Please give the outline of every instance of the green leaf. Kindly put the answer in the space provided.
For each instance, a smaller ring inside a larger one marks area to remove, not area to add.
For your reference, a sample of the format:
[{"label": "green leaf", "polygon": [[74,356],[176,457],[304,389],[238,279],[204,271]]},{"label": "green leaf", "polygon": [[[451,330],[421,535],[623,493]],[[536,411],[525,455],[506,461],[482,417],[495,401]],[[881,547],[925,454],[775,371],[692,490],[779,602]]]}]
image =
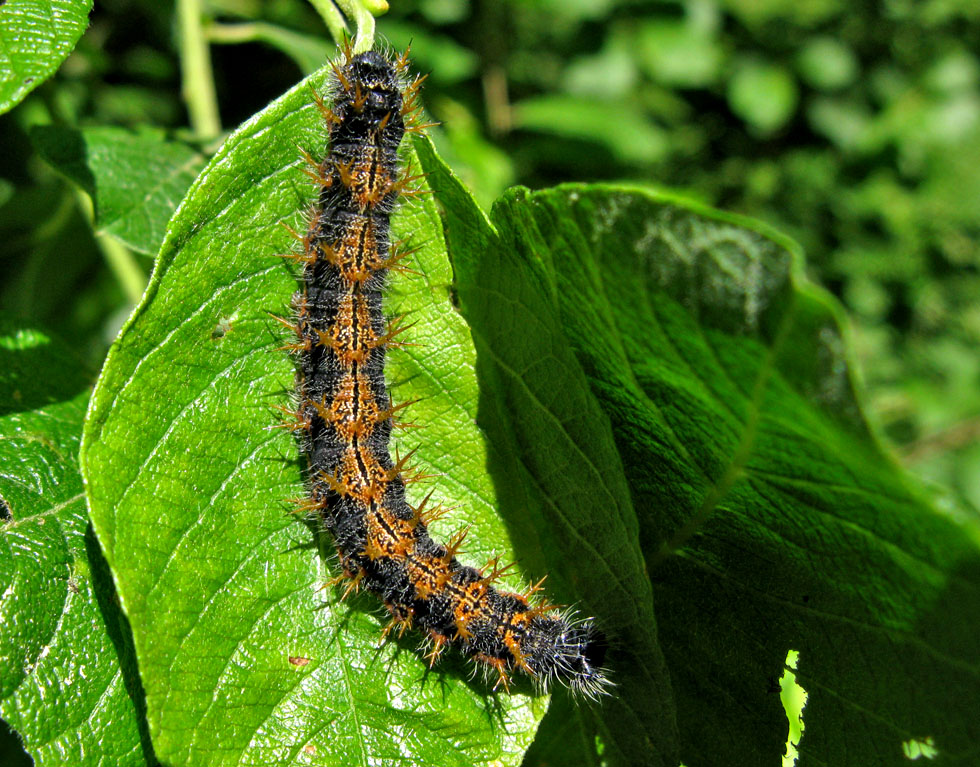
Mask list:
[{"label": "green leaf", "polygon": [[14,194],[15,189],[14,185],[4,179],[0,179],[0,207],[4,206],[11,198]]},{"label": "green leaf", "polygon": [[770,134],[782,127],[790,120],[797,106],[799,95],[795,80],[789,71],[780,65],[749,59],[737,66],[728,87],[728,100],[732,110],[761,134]]},{"label": "green leaf", "polygon": [[112,127],[89,128],[80,131],[56,126],[40,126],[32,130],[31,139],[36,149],[53,168],[87,192],[94,202],[96,231],[113,235],[135,250],[150,255],[156,254],[163,239],[167,224],[188,188],[207,159],[198,149],[166,137],[164,131],[148,128],[133,131]]},{"label": "green leaf", "polygon": [[0,5],[0,113],[8,111],[17,104],[32,90],[53,74],[72,50],[88,25],[88,14],[92,7],[92,0],[10,0]]},{"label": "green leaf", "polygon": [[[539,728],[534,741],[526,753],[521,767],[547,767],[558,764],[574,765],[578,767],[599,767],[607,763],[600,752],[602,741],[596,736],[594,723],[585,720],[587,713],[568,695],[553,695],[552,703]],[[636,764],[645,764],[642,759]]]},{"label": "green leaf", "polygon": [[0,602],[0,714],[20,735],[37,765],[142,765],[153,762],[141,745],[142,713],[132,653],[113,593],[112,583],[88,525],[77,453],[89,391],[89,376],[65,347],[38,331],[0,321],[0,547],[0,582],[5,586]]},{"label": "green leaf", "polygon": [[857,152],[874,146],[875,142],[873,118],[866,106],[839,97],[818,97],[811,100],[807,108],[808,120],[815,131],[825,136],[843,152]]},{"label": "green leaf", "polygon": [[852,49],[842,42],[830,37],[817,37],[807,42],[796,59],[801,76],[813,87],[823,90],[832,90],[839,89],[851,84],[856,78],[860,70],[860,65]]},{"label": "green leaf", "polygon": [[449,85],[458,83],[471,77],[478,71],[480,64],[478,55],[472,50],[461,45],[448,36],[433,34],[422,27],[385,18],[383,25],[384,38],[397,50],[407,50],[410,45],[414,65],[419,71],[427,73],[433,82],[438,85]]},{"label": "green leaf", "polygon": [[503,191],[512,184],[515,173],[514,162],[510,156],[484,137],[481,123],[463,104],[444,99],[438,107],[442,125],[428,132],[440,152],[464,178],[480,203],[488,208]]},{"label": "green leaf", "polygon": [[[323,764],[410,762],[445,765],[518,764],[547,702],[524,694],[491,694],[458,656],[430,669],[417,651],[417,634],[377,647],[385,621],[378,601],[366,593],[341,602],[337,588],[321,589],[338,568],[318,550],[309,528],[292,515],[287,499],[303,495],[299,450],[274,406],[289,405],[294,376],[292,362],[281,348],[290,335],[268,313],[287,314],[296,279],[281,254],[296,247],[281,222],[304,228],[302,213],[313,197],[296,145],[319,155],[325,143],[325,128],[309,93],[310,82],[322,90],[327,70],[320,71],[253,118],[229,139],[195,183],[172,221],[145,298],[111,350],[97,386],[85,431],[82,460],[93,521],[133,630],[154,746],[162,761],[179,765],[290,764],[305,758]],[[451,275],[435,204],[425,197],[400,208],[392,221],[396,235],[421,248],[412,267],[422,274],[397,276],[386,310],[409,313],[415,323],[408,339],[422,345],[392,351],[388,374],[396,401],[421,398],[408,415],[426,428],[401,433],[397,446],[402,454],[418,445],[417,462],[437,479],[411,489],[415,503],[427,492],[457,508],[434,527],[441,539],[465,523],[472,525],[468,559],[481,565],[493,552],[506,556],[513,549],[496,514],[495,490],[484,470],[488,449],[474,422],[478,402],[472,342],[450,299]]]},{"label": "green leaf", "polygon": [[[642,622],[652,635],[652,619],[628,621],[627,602],[608,597],[611,582],[626,584],[637,611],[651,600],[628,576],[633,551],[642,550],[658,613],[659,641],[669,667],[684,763],[701,765],[778,764],[787,737],[778,684],[790,650],[799,651],[797,680],[809,692],[799,765],[903,764],[910,741],[932,743],[939,751],[938,764],[971,764],[978,758],[980,694],[980,536],[975,525],[940,512],[879,447],[865,424],[852,385],[847,345],[833,302],[805,280],[795,247],[752,222],[644,189],[570,185],[536,193],[514,190],[494,207],[491,227],[432,157],[423,152],[423,164],[446,209],[450,249],[456,269],[461,308],[476,338],[484,422],[493,442],[522,445],[519,476],[560,513],[594,550],[586,555],[567,538],[542,553],[552,571],[581,574],[577,594],[610,632],[619,706],[637,714],[620,730],[621,708],[603,707],[608,743],[628,764],[650,762],[631,733],[662,733],[665,718],[639,713],[644,691],[631,685]],[[565,460],[560,441],[600,455],[606,440],[579,436],[598,408],[607,416],[632,503],[586,503],[589,491],[618,484],[613,458],[593,459],[594,473]],[[609,535],[613,524],[621,524],[626,538]],[[654,687],[650,705],[666,690]],[[590,394],[579,391],[583,374]]]},{"label": "green leaf", "polygon": [[679,88],[701,88],[714,83],[721,72],[725,57],[723,48],[713,29],[701,27],[689,21],[666,20],[659,19],[645,22],[638,31],[638,53],[643,66],[653,79],[665,84]]},{"label": "green leaf", "polygon": [[633,59],[632,38],[616,37],[600,51],[596,53],[579,56],[568,63],[563,74],[562,83],[564,91],[579,97],[590,97],[604,100],[623,99],[636,92],[639,75],[637,64]]},{"label": "green leaf", "polygon": [[[489,468],[497,487],[502,514],[518,547],[519,559],[549,573],[549,587],[558,599],[599,618],[601,627],[612,636],[616,653],[612,670],[616,692],[596,710],[582,708],[574,713],[583,731],[596,730],[622,764],[676,764],[676,729],[670,683],[657,640],[651,587],[639,545],[638,521],[611,429],[561,328],[551,264],[526,257],[522,235],[496,232],[464,189],[426,143],[418,142],[422,164],[448,213],[447,225],[461,311],[470,325],[476,345],[481,399],[478,420],[495,448]],[[594,747],[594,736],[585,735],[589,747]]]},{"label": "green leaf", "polygon": [[627,103],[615,101],[597,105],[595,100],[561,95],[550,95],[526,99],[513,106],[514,127],[565,137],[586,140],[605,145],[621,162],[635,164],[649,164],[663,159],[669,148],[665,131],[651,121],[642,111]]},{"label": "green leaf", "polygon": [[441,25],[457,23],[466,19],[470,12],[470,8],[467,0],[421,0],[419,7],[421,14],[429,21],[437,25]]}]

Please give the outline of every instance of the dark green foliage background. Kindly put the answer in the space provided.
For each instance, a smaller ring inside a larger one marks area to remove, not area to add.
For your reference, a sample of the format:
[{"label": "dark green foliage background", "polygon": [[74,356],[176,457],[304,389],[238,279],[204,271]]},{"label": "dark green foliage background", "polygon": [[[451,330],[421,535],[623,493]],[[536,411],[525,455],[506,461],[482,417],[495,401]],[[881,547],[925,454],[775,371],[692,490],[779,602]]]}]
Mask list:
[{"label": "dark green foliage background", "polygon": [[[893,764],[898,742],[941,732],[944,764],[976,762],[977,630],[976,542],[966,533],[980,516],[980,15],[975,3],[710,0],[655,2],[600,0],[395,0],[377,31],[431,74],[424,93],[427,112],[443,124],[415,148],[445,211],[456,282],[452,298],[472,332],[475,349],[447,339],[446,365],[474,366],[480,401],[440,411],[448,374],[435,374],[426,421],[456,417],[487,435],[490,474],[501,517],[480,508],[497,549],[548,530],[555,543],[516,550],[525,572],[552,572],[552,587],[628,637],[639,673],[599,715],[556,700],[526,763],[670,762],[676,744],[687,764],[776,764],[787,724],[777,695],[754,680],[780,677],[787,649],[801,650],[800,678],[811,694],[802,756],[806,764]],[[219,145],[187,130],[172,6],[149,0],[100,2],[85,27],[86,2],[57,1],[60,21],[26,37],[7,35],[0,109],[0,338],[0,395],[11,403],[36,373],[67,366],[77,372],[37,398],[0,411],[0,454],[10,463],[43,462],[55,494],[35,499],[42,524],[5,527],[20,633],[4,633],[4,657],[64,685],[66,642],[76,649],[75,669],[97,668],[109,698],[81,697],[60,713],[61,732],[7,715],[43,764],[59,764],[72,751],[140,765],[152,759],[150,740],[180,754],[180,736],[158,737],[160,708],[151,683],[149,716],[134,662],[153,653],[149,623],[131,628],[113,598],[109,571],[82,503],[76,453],[89,385],[134,302],[117,250],[128,248],[129,279],[148,277],[177,204]],[[229,132],[320,66],[332,50],[318,15],[300,0],[209,0],[204,7],[223,127]],[[837,304],[803,278],[794,246],[767,229],[652,191],[673,188],[708,205],[756,217],[802,244],[808,273],[846,306],[851,332],[841,338]],[[467,335],[449,303],[447,266],[435,246],[426,263],[439,275],[414,305]],[[617,526],[592,532],[586,559],[567,562],[603,493],[579,480],[593,470],[606,479]],[[280,133],[261,160],[234,153],[230,162],[281,173],[295,159],[291,142],[305,131],[274,114]],[[769,308],[750,321],[736,295],[686,293],[717,270]],[[223,255],[186,228],[165,249],[184,268]],[[715,236],[735,230],[737,247],[697,250],[692,273],[670,238]],[[35,593],[83,605],[62,628],[61,644],[37,659],[63,605],[30,600]],[[620,562],[633,596],[576,570],[601,571],[625,545],[634,546]],[[31,709],[29,675],[0,678],[9,710]],[[17,31],[39,13],[36,0],[11,0],[0,7]],[[285,583],[315,584],[318,558],[290,561]],[[128,349],[156,341],[161,322],[131,327]],[[98,720],[110,710],[120,723],[119,742],[100,740]],[[0,465],[1,495],[34,480]],[[224,214],[206,185],[195,202],[209,219]],[[297,476],[272,472],[264,486],[273,498]],[[123,599],[141,593],[122,566],[115,571]],[[479,734],[453,758],[495,751]],[[89,468],[99,465],[100,420],[90,432]],[[271,216],[239,176],[238,198]],[[0,737],[0,760],[20,758],[16,740]],[[93,511],[106,547],[110,503]],[[634,181],[633,188],[555,184],[611,180]],[[856,395],[842,370],[855,363],[864,388]],[[410,389],[423,356],[401,362]],[[543,443],[560,475],[533,461]],[[320,631],[298,607],[295,630]],[[925,491],[903,474],[903,467],[934,483]],[[536,717],[541,711],[517,701],[514,717]],[[678,557],[658,554],[672,537],[683,547]],[[364,611],[351,634],[376,630]],[[444,168],[440,155],[471,190],[473,199]],[[268,310],[255,290],[248,311]],[[482,445],[458,460],[483,461]],[[544,359],[561,371],[533,374]],[[703,514],[693,539],[684,523]],[[438,427],[429,462],[440,461]],[[256,324],[254,348],[269,346]],[[466,707],[480,698],[458,688]],[[503,191],[516,183],[544,191]]]}]

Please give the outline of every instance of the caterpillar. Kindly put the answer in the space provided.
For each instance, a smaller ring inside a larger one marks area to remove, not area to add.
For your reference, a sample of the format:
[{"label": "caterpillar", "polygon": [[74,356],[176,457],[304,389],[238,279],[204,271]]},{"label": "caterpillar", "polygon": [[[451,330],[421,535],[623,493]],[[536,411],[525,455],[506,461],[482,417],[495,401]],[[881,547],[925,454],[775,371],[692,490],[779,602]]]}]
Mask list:
[{"label": "caterpillar", "polygon": [[391,617],[382,636],[416,627],[427,633],[430,644],[426,657],[432,666],[447,645],[455,645],[485,671],[489,681],[508,691],[514,672],[524,672],[542,690],[557,680],[590,699],[605,692],[610,683],[602,664],[606,644],[590,619],[579,619],[536,597],[541,582],[519,594],[502,591],[494,585],[507,570],[496,558],[479,569],[457,560],[465,530],[443,545],[432,539],[427,526],[445,510],[425,501],[414,507],[406,500],[406,484],[421,477],[406,467],[409,456],[393,459],[388,445],[398,413],[411,402],[394,405],[385,382],[385,355],[406,328],[399,317],[389,322],[382,307],[388,273],[401,269],[409,250],[392,241],[389,220],[398,198],[419,192],[409,188],[416,178],[399,172],[397,151],[406,131],[419,130],[417,100],[423,77],[407,78],[407,53],[395,59],[377,51],[354,54],[347,45],[332,71],[329,106],[317,94],[313,95],[328,128],[328,153],[320,163],[306,156],[319,191],[299,253],[291,255],[303,265],[299,291],[294,295],[295,322],[282,320],[297,336],[289,346],[297,361],[296,410],[286,409],[305,455],[307,495],[299,505],[333,535],[346,586],[344,596],[361,587],[381,598]]}]

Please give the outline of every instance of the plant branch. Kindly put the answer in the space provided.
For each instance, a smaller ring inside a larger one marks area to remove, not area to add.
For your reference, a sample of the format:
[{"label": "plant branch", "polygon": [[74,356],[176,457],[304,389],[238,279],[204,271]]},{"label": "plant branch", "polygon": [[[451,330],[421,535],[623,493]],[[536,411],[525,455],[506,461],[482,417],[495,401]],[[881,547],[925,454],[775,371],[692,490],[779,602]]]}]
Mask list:
[{"label": "plant branch", "polygon": [[387,0],[309,0],[325,21],[335,41],[340,45],[347,36],[348,30],[341,12],[353,21],[356,31],[352,50],[357,53],[369,50],[373,47],[375,35],[375,25],[374,16],[386,13],[389,8]]},{"label": "plant branch", "polygon": [[332,0],[310,0],[311,4],[319,14],[324,21],[335,43],[339,45],[349,36],[348,29],[344,18],[339,9]]},{"label": "plant branch", "polygon": [[200,0],[178,0],[177,4],[181,62],[183,77],[182,92],[188,111],[192,130],[195,136],[203,140],[214,138],[221,132],[221,126],[208,45],[203,29]]}]

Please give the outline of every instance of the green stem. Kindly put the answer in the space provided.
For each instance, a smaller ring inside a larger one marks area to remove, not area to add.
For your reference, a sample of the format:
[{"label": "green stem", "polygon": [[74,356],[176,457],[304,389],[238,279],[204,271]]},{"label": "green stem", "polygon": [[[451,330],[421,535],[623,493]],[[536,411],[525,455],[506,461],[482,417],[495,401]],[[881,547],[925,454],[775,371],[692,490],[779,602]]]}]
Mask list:
[{"label": "green stem", "polygon": [[206,28],[205,33],[208,42],[213,43],[233,44],[261,40],[260,36],[262,27],[260,22],[244,22],[233,24],[211,24]]},{"label": "green stem", "polygon": [[110,268],[123,291],[128,303],[136,305],[141,299],[147,284],[147,278],[134,257],[131,251],[110,235],[102,234],[96,234],[96,240]]},{"label": "green stem", "polygon": [[98,232],[94,224],[94,212],[92,202],[88,195],[76,189],[76,201],[89,221],[97,243],[109,267],[120,286],[129,304],[134,305],[140,301],[147,284],[147,277],[134,256],[132,251],[110,235]]},{"label": "green stem", "polygon": [[339,45],[348,37],[348,30],[342,14],[335,4],[330,0],[310,0],[311,4],[320,15],[324,21],[335,43]]},{"label": "green stem", "polygon": [[324,19],[335,41],[339,44],[346,38],[347,28],[339,11],[343,11],[346,16],[353,20],[356,32],[352,48],[354,53],[360,53],[371,49],[374,45],[375,31],[374,16],[386,13],[389,8],[387,0],[309,0]]},{"label": "green stem", "polygon": [[222,132],[208,45],[204,35],[200,0],[177,0],[178,23],[180,32],[180,51],[183,74],[182,94],[188,109],[192,131],[199,138],[204,140],[213,138]]}]

